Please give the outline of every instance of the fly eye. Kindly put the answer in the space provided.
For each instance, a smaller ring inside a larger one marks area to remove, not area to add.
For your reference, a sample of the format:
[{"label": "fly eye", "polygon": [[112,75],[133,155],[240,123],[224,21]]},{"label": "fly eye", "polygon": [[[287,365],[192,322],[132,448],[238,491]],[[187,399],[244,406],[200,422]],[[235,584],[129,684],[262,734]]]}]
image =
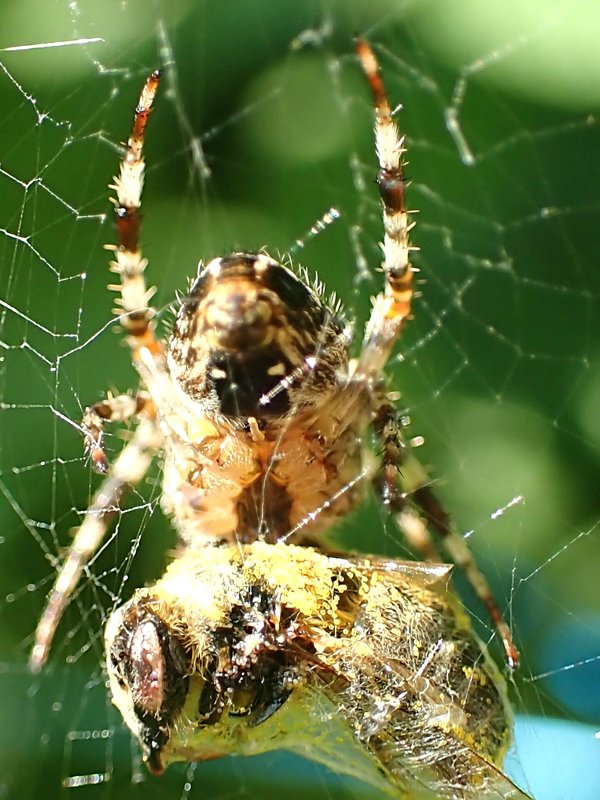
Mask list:
[{"label": "fly eye", "polygon": [[165,684],[165,661],[157,627],[152,620],[146,620],[136,627],[131,636],[127,669],[130,686],[135,705],[143,712],[157,715],[163,705]]},{"label": "fly eye", "polygon": [[108,669],[111,676],[117,683],[121,689],[128,689],[136,708],[143,714],[158,715],[164,701],[166,674],[166,664],[163,644],[157,623],[152,618],[138,619],[127,625],[122,623],[108,651]]},{"label": "fly eye", "polygon": [[181,640],[162,619],[132,601],[114,614],[107,626],[107,667],[111,680],[127,693],[139,719],[150,718],[158,719],[172,714],[181,707],[187,695],[188,679],[190,672],[190,656]]}]

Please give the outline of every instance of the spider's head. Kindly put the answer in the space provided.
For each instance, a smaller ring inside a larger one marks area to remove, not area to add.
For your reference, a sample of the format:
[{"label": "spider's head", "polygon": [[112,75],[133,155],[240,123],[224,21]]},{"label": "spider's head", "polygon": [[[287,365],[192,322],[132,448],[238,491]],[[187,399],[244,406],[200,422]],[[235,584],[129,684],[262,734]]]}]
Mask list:
[{"label": "spider's head", "polygon": [[326,305],[318,293],[304,283],[295,273],[263,254],[253,255],[237,253],[227,257],[214,259],[203,269],[178,313],[169,346],[169,368],[173,377],[191,398],[204,404],[207,411],[230,417],[271,417],[287,414],[292,410],[313,406],[333,388],[347,370],[349,331],[337,313]]}]

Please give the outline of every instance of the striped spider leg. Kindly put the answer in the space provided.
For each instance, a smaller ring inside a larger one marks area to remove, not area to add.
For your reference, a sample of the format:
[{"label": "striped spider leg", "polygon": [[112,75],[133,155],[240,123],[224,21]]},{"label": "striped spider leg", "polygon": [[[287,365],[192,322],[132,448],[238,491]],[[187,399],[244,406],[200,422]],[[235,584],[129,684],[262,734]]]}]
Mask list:
[{"label": "striped spider leg", "polygon": [[[135,112],[133,125],[119,173],[112,186],[117,196],[114,202],[119,244],[106,246],[115,254],[110,270],[120,275],[120,284],[111,288],[119,292],[118,313],[136,366],[154,401],[144,392],[134,398],[128,395],[112,396],[86,409],[82,422],[86,449],[96,470],[107,476],[97,491],[61,566],[36,630],[29,665],[32,672],[38,672],[45,663],[58,623],[87,563],[99,547],[126,491],[143,479],[161,442],[161,435],[156,423],[154,404],[161,395],[161,385],[167,382],[163,346],[155,337],[152,320],[155,312],[148,304],[155,290],[146,288],[144,277],[146,263],[139,246],[140,217],[139,213],[144,176],[143,144],[146,126],[160,78],[159,72],[154,72],[145,83]],[[113,465],[109,468],[102,444],[103,423],[113,421],[125,422],[134,417],[140,417],[140,422],[131,441],[125,446]]]},{"label": "striped spider leg", "polygon": [[[440,537],[449,556],[462,569],[481,602],[485,606],[503,644],[508,665],[512,670],[518,666],[519,655],[510,630],[486,580],[464,540],[452,524],[448,515],[435,496],[422,469],[422,483],[406,493],[399,489],[401,465],[417,461],[408,455],[396,409],[378,385],[382,370],[411,310],[414,288],[413,277],[415,270],[410,261],[411,246],[409,236],[413,226],[405,202],[404,141],[394,121],[376,57],[368,44],[359,38],[356,43],[357,54],[371,90],[375,112],[375,144],[380,169],[377,178],[383,208],[384,240],[382,245],[385,291],[376,297],[354,377],[372,384],[374,396],[381,399],[374,412],[374,429],[382,447],[383,459],[376,481],[383,503],[395,512],[408,540],[427,559],[436,553],[427,531],[434,530]],[[425,525],[419,523],[418,518],[405,508],[409,500],[425,519]]]}]

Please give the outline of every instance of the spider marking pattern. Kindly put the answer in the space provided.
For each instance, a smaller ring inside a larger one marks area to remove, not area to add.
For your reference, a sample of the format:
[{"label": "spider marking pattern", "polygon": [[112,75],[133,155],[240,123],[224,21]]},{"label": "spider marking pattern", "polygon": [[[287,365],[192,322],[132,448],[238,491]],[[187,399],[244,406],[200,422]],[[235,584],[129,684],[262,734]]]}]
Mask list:
[{"label": "spider marking pattern", "polygon": [[[115,703],[142,743],[148,764],[158,773],[171,761],[236,751],[225,733],[225,722],[256,730],[294,705],[290,700],[318,674],[321,688],[347,710],[348,719],[374,719],[375,710],[365,711],[368,695],[389,705],[363,738],[394,785],[409,786],[412,767],[401,767],[389,748],[400,740],[397,714],[414,715],[409,696],[426,672],[444,667],[437,688],[463,698],[444,723],[456,740],[480,732],[482,744],[464,748],[430,770],[436,789],[459,776],[465,787],[444,797],[469,797],[468,758],[478,761],[480,778],[493,787],[485,797],[525,797],[497,771],[510,733],[510,716],[501,679],[484,655],[454,602],[438,586],[431,596],[425,588],[447,575],[448,567],[347,559],[342,567],[326,553],[326,532],[359,503],[370,480],[414,548],[431,561],[438,553],[429,531],[433,530],[488,609],[512,668],[519,662],[510,630],[463,539],[457,534],[402,434],[402,423],[386,386],[383,370],[413,305],[415,268],[411,265],[411,223],[405,200],[404,141],[393,118],[374,53],[362,39],[355,47],[373,96],[379,191],[383,210],[383,291],[375,297],[358,358],[348,356],[353,333],[340,305],[302,270],[282,265],[263,253],[232,253],[203,265],[180,307],[168,344],[156,338],[152,288],[145,284],[146,261],[139,245],[144,135],[161,77],[158,71],[149,76],[142,91],[118,176],[113,185],[118,244],[111,246],[119,318],[144,390],[136,396],[110,396],[86,410],[82,423],[86,448],[97,471],[105,475],[59,572],[38,625],[30,660],[31,669],[38,672],[46,661],[59,620],[87,562],[98,549],[127,489],[141,482],[156,453],[164,460],[161,503],[182,542],[182,552],[156,586],[139,592],[111,616],[106,631],[107,664]],[[388,622],[383,651],[364,655],[363,694],[351,702],[350,657],[365,626],[364,615],[378,596],[377,581],[387,584],[389,613],[403,620],[396,597],[397,571],[405,575],[400,589],[423,631],[403,680],[386,686],[385,703],[369,671],[377,659],[398,660],[389,636],[400,624]],[[102,444],[105,423],[138,419],[134,435],[110,466]],[[183,733],[183,719],[217,730],[208,746]],[[279,588],[266,579],[283,551],[290,570]],[[366,441],[374,433],[382,455],[377,469],[370,468]],[[329,595],[311,608],[291,591],[296,580],[308,596]],[[353,646],[343,652],[316,640],[335,635]],[[198,592],[212,602],[191,615]],[[470,680],[453,686],[448,676],[462,671]],[[410,486],[402,485],[400,468],[417,477]],[[214,575],[214,562],[230,581],[227,587]],[[307,559],[314,568],[310,583],[301,567]],[[250,567],[261,552],[262,566]],[[259,752],[254,744],[238,751]],[[440,699],[431,701],[440,715]]]}]

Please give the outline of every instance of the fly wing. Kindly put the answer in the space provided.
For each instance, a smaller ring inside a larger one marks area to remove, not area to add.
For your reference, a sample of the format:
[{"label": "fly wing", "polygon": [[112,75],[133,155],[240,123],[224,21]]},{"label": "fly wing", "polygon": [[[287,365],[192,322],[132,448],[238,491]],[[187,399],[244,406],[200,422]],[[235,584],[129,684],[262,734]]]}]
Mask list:
[{"label": "fly wing", "polygon": [[323,690],[350,724],[357,742],[374,757],[404,800],[524,800],[528,797],[501,772],[501,762],[510,740],[512,720],[502,676],[484,650],[446,585],[450,568],[445,565],[389,561],[361,558],[330,559],[340,568],[340,584],[347,588],[340,606],[350,621],[343,636],[334,636],[318,657],[328,672],[323,674]]},{"label": "fly wing", "polygon": [[364,556],[352,557],[329,557],[330,566],[337,566],[341,569],[356,570],[366,574],[373,573],[378,573],[393,583],[397,582],[403,585],[409,582],[415,586],[432,586],[438,583],[447,584],[454,565],[439,562],[405,561],[400,560],[384,559],[374,556]]}]

